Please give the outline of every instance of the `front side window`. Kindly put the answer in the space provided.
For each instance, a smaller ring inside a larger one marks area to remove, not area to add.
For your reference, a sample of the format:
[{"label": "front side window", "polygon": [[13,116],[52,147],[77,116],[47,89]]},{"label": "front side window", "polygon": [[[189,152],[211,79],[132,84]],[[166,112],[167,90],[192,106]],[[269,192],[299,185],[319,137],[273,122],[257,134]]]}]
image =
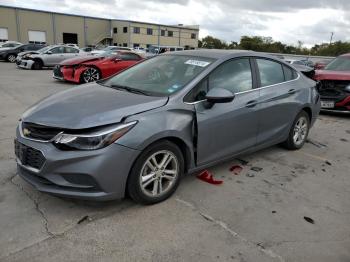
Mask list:
[{"label": "front side window", "polygon": [[234,59],[230,61],[226,62],[218,67],[209,75],[209,89],[216,88],[223,88],[228,90],[233,93],[237,93],[247,91],[252,89],[253,87],[251,67],[250,63],[249,58],[241,58],[237,59]]},{"label": "front side window", "polygon": [[59,47],[52,48],[51,50],[50,50],[52,54],[57,54],[66,52],[65,51],[65,47],[61,46]]},{"label": "front side window", "polygon": [[272,85],[284,82],[284,75],[283,71],[282,66],[280,63],[272,61],[273,60],[263,59],[256,59],[259,70],[261,85],[261,87]]},{"label": "front side window", "polygon": [[176,55],[165,55],[153,57],[126,70],[111,78],[100,83],[104,85],[117,88],[120,87],[128,87],[139,91],[148,93],[152,95],[163,96],[167,96],[180,90],[189,82],[209,66],[215,59],[199,57]]}]

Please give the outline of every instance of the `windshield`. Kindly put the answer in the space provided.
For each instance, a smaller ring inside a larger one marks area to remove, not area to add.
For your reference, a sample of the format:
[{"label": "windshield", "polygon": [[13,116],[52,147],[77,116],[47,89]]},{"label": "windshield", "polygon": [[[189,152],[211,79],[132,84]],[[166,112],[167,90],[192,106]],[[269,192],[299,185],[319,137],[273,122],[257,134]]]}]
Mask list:
[{"label": "windshield", "polygon": [[175,55],[162,55],[147,60],[134,66],[103,82],[103,84],[112,87],[125,87],[153,95],[167,96],[182,89],[186,84],[198,75],[209,65],[214,61],[214,59],[199,57]]},{"label": "windshield", "polygon": [[350,57],[338,57],[331,62],[325,67],[325,70],[344,71],[350,71]]}]

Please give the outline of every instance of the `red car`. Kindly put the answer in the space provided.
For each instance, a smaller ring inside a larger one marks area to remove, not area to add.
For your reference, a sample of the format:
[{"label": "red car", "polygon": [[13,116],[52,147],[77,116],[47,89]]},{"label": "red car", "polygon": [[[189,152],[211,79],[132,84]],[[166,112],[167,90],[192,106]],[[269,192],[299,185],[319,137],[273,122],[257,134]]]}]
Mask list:
[{"label": "red car", "polygon": [[71,82],[80,83],[86,83],[91,82],[108,77],[143,60],[143,57],[137,54],[132,52],[122,51],[112,52],[114,53],[106,53],[97,56],[95,55],[86,56],[70,59],[65,60],[55,67],[53,71],[53,77],[56,79],[63,80]]},{"label": "red car", "polygon": [[322,70],[316,70],[313,80],[318,81],[318,89],[321,99],[321,106],[322,110],[327,111],[350,113],[350,52],[349,54],[345,54],[338,57],[331,62]]},{"label": "red car", "polygon": [[328,60],[323,60],[316,62],[314,65],[314,69],[317,70],[321,70],[325,68],[330,61]]}]

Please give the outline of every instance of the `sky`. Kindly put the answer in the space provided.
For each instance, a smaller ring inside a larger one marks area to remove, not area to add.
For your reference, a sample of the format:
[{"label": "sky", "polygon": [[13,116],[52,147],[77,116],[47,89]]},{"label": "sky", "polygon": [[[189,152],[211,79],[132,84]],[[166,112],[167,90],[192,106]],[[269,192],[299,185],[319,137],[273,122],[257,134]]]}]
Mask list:
[{"label": "sky", "polygon": [[83,15],[132,20],[166,24],[184,24],[200,26],[200,38],[210,35],[219,38],[228,42],[233,41],[239,42],[240,37],[244,35],[253,36],[269,36],[276,40],[284,43],[297,45],[300,40],[306,48],[316,44],[330,41],[331,32],[334,32],[333,41],[350,41],[350,0],[215,0],[141,0],[22,0],[0,0],[0,4],[5,5],[37,9]]}]

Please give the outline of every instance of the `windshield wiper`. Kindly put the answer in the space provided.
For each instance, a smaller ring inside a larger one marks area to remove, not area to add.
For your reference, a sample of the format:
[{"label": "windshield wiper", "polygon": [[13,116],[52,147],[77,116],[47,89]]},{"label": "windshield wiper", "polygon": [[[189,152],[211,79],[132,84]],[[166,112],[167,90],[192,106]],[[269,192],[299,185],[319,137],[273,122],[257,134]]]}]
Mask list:
[{"label": "windshield wiper", "polygon": [[131,93],[141,94],[143,95],[150,96],[150,93],[149,92],[137,89],[126,86],[118,85],[110,85],[109,87],[115,88],[118,89],[125,90]]}]

